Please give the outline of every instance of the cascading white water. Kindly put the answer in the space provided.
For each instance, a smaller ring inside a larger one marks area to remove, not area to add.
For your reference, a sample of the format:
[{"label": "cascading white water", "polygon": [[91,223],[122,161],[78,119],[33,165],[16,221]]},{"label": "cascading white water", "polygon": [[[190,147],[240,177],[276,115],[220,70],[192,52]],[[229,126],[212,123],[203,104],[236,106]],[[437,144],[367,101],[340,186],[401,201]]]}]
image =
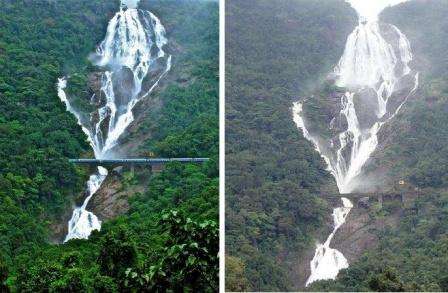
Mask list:
[{"label": "cascading white water", "polygon": [[[395,33],[398,45],[391,44],[383,37],[378,20],[378,14],[387,6],[405,1],[379,1],[374,4],[368,1],[358,0],[347,0],[357,10],[360,20],[359,24],[348,38],[344,53],[335,69],[336,85],[348,89],[347,93],[341,97],[341,107],[340,116],[344,117],[348,126],[346,130],[340,133],[337,141],[332,141],[333,145],[339,146],[336,151],[336,158],[331,160],[331,167],[341,193],[350,193],[354,187],[353,181],[361,172],[362,168],[376,148],[378,141],[377,134],[383,124],[394,116],[395,111],[388,112],[388,103],[400,81],[412,72],[408,64],[413,60],[409,41],[395,26],[388,24],[383,24],[391,33]],[[373,90],[376,96],[376,107],[375,112],[377,120],[369,123],[368,126],[361,127],[359,121],[373,109],[366,109],[356,110],[354,98],[364,95],[367,90]],[[402,105],[406,100],[405,98],[398,107]],[[372,11],[377,11],[374,15]],[[418,73],[414,74],[418,78]]]},{"label": "cascading white water", "polygon": [[[67,81],[66,77],[58,80],[58,94],[62,102],[66,104],[67,110],[74,114],[86,134],[94,152],[96,158],[111,157],[113,148],[117,145],[121,136],[134,120],[133,109],[140,99],[149,95],[171,68],[171,56],[166,54],[163,48],[168,43],[165,34],[165,30],[159,19],[152,12],[137,9],[138,0],[122,0],[120,9],[109,22],[105,39],[97,49],[96,53],[92,58],[92,62],[105,70],[101,78],[101,106],[94,112],[90,114],[88,119],[72,106],[65,92]],[[92,231],[101,229],[101,222],[93,213],[86,210],[88,203],[107,176],[107,169],[98,166],[98,173],[91,175],[87,185],[87,196],[81,206],[74,209],[72,217],[68,224],[68,232],[65,241],[75,238],[88,238]]]},{"label": "cascading white water", "polygon": [[98,167],[98,173],[91,175],[87,184],[87,198],[84,200],[83,205],[74,209],[72,217],[69,222],[68,227],[68,232],[64,241],[65,242],[71,239],[84,239],[88,238],[92,231],[96,230],[100,230],[101,226],[101,221],[93,213],[86,210],[87,205],[91,198],[99,188],[106,177],[108,173],[106,169],[102,167]]},{"label": "cascading white water", "polygon": [[335,249],[330,248],[330,244],[337,230],[344,224],[345,220],[353,206],[351,202],[346,198],[342,197],[343,207],[338,207],[333,210],[334,228],[332,232],[323,244],[318,244],[313,258],[311,262],[311,273],[306,283],[306,286],[317,280],[332,279],[336,278],[337,275],[341,269],[348,268],[348,262],[342,253]]},{"label": "cascading white water", "polygon": [[331,165],[330,160],[320,148],[318,140],[310,134],[305,125],[302,112],[303,112],[303,104],[300,102],[294,102],[293,105],[292,109],[293,115],[293,119],[298,128],[302,130],[302,135],[303,133],[304,138],[312,142],[315,147],[315,149],[321,156],[324,160],[327,166],[327,170],[331,172],[332,171],[330,167]]},{"label": "cascading white water", "polygon": [[[97,50],[96,65],[111,69],[105,72],[102,83],[102,91],[106,97],[106,104],[98,110],[99,119],[94,130],[94,140],[101,151],[97,156],[102,157],[116,145],[119,138],[134,119],[132,110],[141,97],[143,79],[147,77],[150,67],[156,65],[156,60],[166,57],[163,47],[168,43],[165,34],[165,30],[158,18],[150,12],[137,9],[122,9],[113,17],[108,26],[106,37]],[[124,75],[129,74],[127,70],[131,70],[132,76],[132,81],[126,81],[129,85],[122,85],[128,88],[127,96],[116,99],[114,75]],[[170,68],[172,57],[168,56],[164,72],[155,80],[154,86],[161,79]],[[108,119],[108,128],[106,136],[102,130],[103,124]]]},{"label": "cascading white water", "polygon": [[[346,93],[340,97],[340,112],[338,116],[333,118],[328,128],[333,130],[333,125],[336,120],[347,127],[331,138],[321,138],[318,134],[310,133],[305,124],[302,101],[293,104],[293,118],[296,124],[302,131],[305,138],[312,142],[326,163],[328,169],[335,178],[340,194],[353,192],[357,185],[356,179],[361,173],[362,169],[378,145],[378,133],[382,126],[396,115],[411,94],[415,92],[418,86],[418,72],[411,71],[410,64],[413,58],[408,38],[396,27],[389,24],[380,23],[378,19],[379,13],[385,8],[408,0],[378,0],[374,1],[360,0],[346,0],[357,11],[359,18],[359,24],[348,37],[343,55],[334,70],[333,75],[337,86],[346,89]],[[324,244],[318,244],[311,264],[311,274],[306,282],[306,286],[317,280],[334,279],[341,269],[348,267],[348,263],[343,254],[335,249],[330,248],[330,244],[338,228],[343,224],[351,209],[352,205],[348,199],[342,197],[343,207],[334,208],[333,215],[335,223],[333,231],[327,239]],[[400,89],[400,97],[393,96]],[[363,103],[371,106],[362,108]],[[412,85],[406,86],[406,81]]]},{"label": "cascading white water", "polygon": [[60,78],[58,79],[57,88],[57,92],[58,96],[62,102],[66,105],[66,110],[71,113],[76,117],[78,125],[80,125],[83,131],[87,136],[89,142],[92,147],[94,146],[90,132],[83,124],[81,115],[74,109],[67,97],[65,91],[65,89],[67,85],[67,81],[65,77],[64,78]]}]

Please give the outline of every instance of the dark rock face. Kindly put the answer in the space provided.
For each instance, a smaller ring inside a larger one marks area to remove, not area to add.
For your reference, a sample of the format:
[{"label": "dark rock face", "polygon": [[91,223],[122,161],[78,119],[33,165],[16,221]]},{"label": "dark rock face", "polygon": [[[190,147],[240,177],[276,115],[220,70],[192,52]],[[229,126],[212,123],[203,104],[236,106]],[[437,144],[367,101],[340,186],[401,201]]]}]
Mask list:
[{"label": "dark rock face", "polygon": [[[387,216],[379,218],[375,216],[377,210],[381,208],[377,198],[370,196],[364,196],[353,202],[354,206],[350,212],[344,224],[337,231],[329,247],[339,250],[346,258],[350,264],[358,260],[362,254],[378,245],[380,232],[386,229],[394,229],[398,226],[403,209],[405,205],[398,205],[398,208],[389,213]],[[305,283],[310,274],[310,264],[315,252],[315,246],[312,246],[300,256],[297,262],[297,268],[294,272],[297,284],[301,286],[300,290],[305,289]],[[326,239],[333,229],[333,220],[329,218],[327,221],[327,226],[322,228],[316,235],[316,239],[322,243]],[[333,208],[341,206],[340,200],[336,197],[332,197],[327,200],[333,204]],[[390,202],[399,200],[392,194],[390,198],[386,198],[385,201]],[[416,198],[411,196],[410,200]]]},{"label": "dark rock face", "polygon": [[100,104],[100,100],[101,94],[100,95],[102,84],[101,86],[102,74],[101,72],[92,72],[88,77],[88,87],[90,92],[96,96],[90,101],[95,104]]},{"label": "dark rock face", "polygon": [[369,197],[362,197],[358,202],[358,208],[363,208],[368,209],[370,206]]},{"label": "dark rock face", "polygon": [[372,205],[372,204],[368,197],[362,197],[358,202],[358,207],[353,207],[345,222],[336,233],[331,246],[332,247],[339,250],[346,258],[348,260],[349,264],[355,261],[366,251],[376,246],[379,241],[379,233],[387,228],[393,229],[397,227],[399,223],[403,207],[399,207],[395,210],[384,217],[379,218],[375,216],[375,210],[379,208],[378,205]]},{"label": "dark rock face", "polygon": [[350,264],[359,258],[364,251],[377,245],[378,241],[378,237],[375,233],[377,227],[375,223],[372,223],[370,216],[365,210],[361,209],[353,208],[348,216],[345,224],[337,231],[332,243],[332,247],[339,250],[346,258]]},{"label": "dark rock face", "polygon": [[125,192],[119,192],[122,187],[120,181],[115,179],[116,178],[112,178],[106,182],[94,196],[89,204],[89,208],[96,214],[101,221],[112,219],[118,215],[123,214],[127,212],[129,208],[128,200],[128,194]]},{"label": "dark rock face", "polygon": [[105,180],[100,188],[92,198],[88,205],[87,209],[92,211],[102,221],[112,219],[121,214],[126,213],[129,209],[128,198],[138,193],[144,193],[146,184],[133,185],[129,186],[124,184],[124,178],[115,171],[118,169],[122,173],[123,168],[115,168]]},{"label": "dark rock face", "polygon": [[122,67],[121,70],[115,71],[112,77],[114,87],[115,101],[119,115],[123,112],[123,110],[134,95],[135,90],[133,73],[130,69],[126,67]]},{"label": "dark rock face", "polygon": [[354,96],[354,102],[356,111],[361,129],[370,129],[378,119],[376,112],[377,113],[379,109],[378,104],[378,100],[376,92],[370,88],[366,88],[359,93]]},{"label": "dark rock face", "polygon": [[389,100],[388,107],[387,111],[392,113],[396,111],[399,106],[400,105],[408,99],[409,95],[409,89],[414,88],[415,78],[414,76],[415,72],[411,72],[414,74],[410,74],[403,77],[396,86],[395,88],[396,88],[394,93]]}]

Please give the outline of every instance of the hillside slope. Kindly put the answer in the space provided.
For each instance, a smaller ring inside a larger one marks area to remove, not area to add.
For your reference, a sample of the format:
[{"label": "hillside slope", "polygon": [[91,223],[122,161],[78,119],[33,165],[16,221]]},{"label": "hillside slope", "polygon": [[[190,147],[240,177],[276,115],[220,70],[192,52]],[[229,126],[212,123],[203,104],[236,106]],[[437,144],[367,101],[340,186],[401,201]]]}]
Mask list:
[{"label": "hillside slope", "polygon": [[0,54],[7,58],[0,58],[1,132],[0,180],[1,192],[0,217],[2,221],[1,229],[0,278],[1,292],[7,287],[14,291],[61,291],[84,292],[88,290],[115,292],[126,290],[152,290],[188,288],[207,292],[217,289],[218,258],[218,163],[218,6],[216,2],[183,0],[163,1],[141,1],[141,5],[157,14],[165,24],[174,60],[172,74],[150,100],[159,101],[153,112],[144,102],[133,132],[124,141],[133,142],[133,155],[151,151],[160,156],[207,156],[213,160],[203,165],[188,165],[170,164],[162,173],[152,174],[144,170],[131,174],[125,171],[118,180],[128,208],[113,212],[114,221],[104,221],[101,232],[94,232],[89,240],[73,240],[63,245],[49,244],[55,223],[67,225],[67,211],[71,212],[73,203],[85,187],[88,170],[74,167],[67,162],[67,158],[93,155],[83,133],[70,113],[66,112],[56,93],[57,77],[70,75],[74,86],[67,91],[82,102],[88,92],[89,73],[96,71],[86,59],[104,37],[107,24],[119,7],[119,1],[24,1],[1,1],[0,22]]},{"label": "hillside slope", "polygon": [[402,179],[419,188],[427,187],[444,188],[448,185],[447,157],[443,154],[447,151],[448,136],[446,113],[448,108],[446,81],[448,77],[446,51],[448,47],[446,29],[448,24],[444,16],[448,8],[446,1],[424,1],[416,0],[385,10],[382,17],[385,21],[392,21],[401,28],[408,37],[412,45],[415,58],[414,64],[420,73],[420,82],[418,94],[408,102],[396,119],[384,129],[383,135],[387,140],[383,139],[372,161],[370,168],[372,172],[380,166],[385,169],[389,185]]},{"label": "hillside slope", "polygon": [[226,273],[227,279],[226,288],[230,290],[292,290],[300,288],[305,282],[303,272],[299,272],[299,264],[304,262],[306,252],[314,247],[314,239],[319,229],[328,229],[330,208],[325,199],[319,197],[321,191],[337,191],[335,183],[313,146],[304,138],[294,124],[291,111],[292,103],[321,82],[342,53],[347,36],[356,22],[356,15],[344,1],[311,1],[307,0],[263,1],[230,0],[226,5],[226,207]]},{"label": "hillside slope", "polygon": [[[367,213],[371,220],[391,223],[393,218],[396,222],[383,229],[374,229],[369,233],[375,237],[375,245],[370,245],[368,250],[362,252],[347,270],[342,271],[336,281],[316,282],[309,291],[448,291],[446,268],[448,264],[447,251],[447,179],[446,158],[448,134],[446,126],[448,106],[446,52],[448,48],[446,14],[448,10],[448,2],[436,0],[431,1],[415,0],[385,10],[381,16],[382,20],[392,22],[406,34],[411,43],[415,59],[414,65],[420,72],[420,82],[419,91],[403,108],[393,121],[383,129],[379,147],[366,170],[368,175],[372,175],[382,188],[398,191],[397,182],[404,179],[407,190],[401,191],[405,194],[415,194],[419,196],[408,206],[394,205],[381,210],[371,210]],[[380,169],[382,176],[378,178]]]},{"label": "hillside slope", "polygon": [[77,169],[66,161],[68,157],[76,157],[90,149],[75,119],[67,112],[57,96],[56,87],[57,78],[69,70],[83,70],[87,65],[86,57],[100,39],[108,19],[118,3],[98,1],[77,1],[73,3],[56,3],[45,1],[0,1],[0,24],[0,192],[0,217],[2,225],[0,261],[8,266],[10,271],[15,272],[19,257],[39,251],[41,245],[45,244],[49,235],[49,224],[61,221],[60,215],[70,207],[74,196],[82,191],[87,175],[83,170]]}]

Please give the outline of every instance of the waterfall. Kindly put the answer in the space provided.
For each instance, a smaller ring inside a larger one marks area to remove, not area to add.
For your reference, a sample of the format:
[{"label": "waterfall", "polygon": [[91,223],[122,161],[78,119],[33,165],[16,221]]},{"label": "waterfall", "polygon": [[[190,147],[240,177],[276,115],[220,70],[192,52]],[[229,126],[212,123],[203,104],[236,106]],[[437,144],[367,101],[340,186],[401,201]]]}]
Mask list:
[{"label": "waterfall", "polygon": [[[107,99],[105,105],[98,110],[98,120],[93,131],[94,140],[99,150],[98,157],[104,157],[118,142],[119,138],[134,119],[132,110],[141,97],[143,80],[147,77],[150,67],[157,66],[156,62],[160,59],[166,59],[166,65],[163,73],[155,80],[154,85],[160,80],[171,67],[171,57],[166,55],[163,48],[167,43],[165,35],[165,30],[158,18],[150,12],[137,9],[122,9],[113,17],[108,26],[106,37],[97,50],[97,54],[91,59],[95,64],[109,69],[104,73],[102,81],[102,91]],[[107,133],[103,133],[104,128],[107,128]],[[150,91],[155,87],[151,86]]]},{"label": "waterfall", "polygon": [[64,241],[65,242],[71,239],[87,239],[93,230],[100,230],[101,226],[101,222],[93,213],[86,210],[87,205],[91,198],[100,187],[102,183],[106,177],[108,173],[106,169],[102,167],[98,167],[98,170],[96,174],[91,175],[87,183],[87,193],[88,195],[84,201],[82,206],[74,209],[72,217],[69,221],[68,226],[68,232]]},{"label": "waterfall", "polygon": [[327,239],[323,244],[318,244],[313,258],[310,264],[311,272],[310,276],[306,282],[306,286],[317,280],[332,279],[336,278],[337,274],[341,269],[348,268],[348,262],[341,252],[335,249],[330,248],[330,243],[339,227],[341,227],[353,206],[351,202],[346,198],[342,197],[343,207],[334,208],[333,213],[334,229]]},{"label": "waterfall", "polygon": [[[122,135],[134,120],[133,109],[139,100],[149,95],[171,68],[171,56],[166,54],[164,47],[167,43],[165,29],[158,18],[153,13],[136,8],[139,0],[122,0],[119,10],[109,22],[105,38],[98,47],[95,53],[90,58],[93,63],[104,70],[101,77],[101,95],[91,97],[91,104],[100,104],[95,111],[86,115],[72,106],[65,92],[68,78],[64,77],[58,80],[58,97],[65,103],[67,110],[73,114],[86,135],[96,158],[114,157],[113,148],[117,146]],[[89,202],[107,176],[107,170],[100,166],[95,174],[91,175],[87,183],[86,198],[81,206],[75,208],[68,224],[68,233],[64,242],[74,238],[88,238],[93,230],[100,230],[101,222],[94,214],[86,209]]]},{"label": "waterfall", "polygon": [[[339,112],[331,121],[328,129],[332,131],[333,137],[324,137],[324,134],[313,133],[307,128],[305,116],[304,101],[294,103],[292,108],[293,118],[298,128],[302,130],[304,137],[311,141],[327,165],[327,169],[334,176],[340,193],[345,194],[352,192],[359,186],[361,171],[378,145],[378,134],[382,126],[393,118],[398,112],[411,94],[415,92],[418,86],[418,72],[411,69],[410,64],[413,58],[409,42],[405,35],[396,27],[390,24],[381,23],[378,19],[379,13],[388,6],[395,5],[407,0],[379,0],[375,1],[355,0],[346,0],[357,11],[359,19],[358,25],[348,37],[343,54],[331,75],[336,86],[345,89],[345,93],[339,96]],[[338,207],[333,210],[334,230],[323,244],[318,244],[311,264],[311,274],[306,282],[306,286],[317,280],[334,279],[340,270],[348,267],[348,263],[343,254],[335,249],[330,248],[331,241],[339,227],[343,224],[353,206],[347,198],[342,197],[343,207]],[[339,129],[334,126],[339,124]]]}]

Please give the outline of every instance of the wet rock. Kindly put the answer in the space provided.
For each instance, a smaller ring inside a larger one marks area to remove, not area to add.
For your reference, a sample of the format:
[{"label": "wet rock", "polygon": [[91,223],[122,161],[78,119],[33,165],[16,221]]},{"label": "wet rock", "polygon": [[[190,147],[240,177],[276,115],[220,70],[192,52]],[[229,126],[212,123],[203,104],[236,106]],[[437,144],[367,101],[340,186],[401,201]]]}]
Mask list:
[{"label": "wet rock", "polygon": [[355,107],[358,119],[359,124],[362,129],[368,129],[372,127],[374,123],[376,123],[378,119],[377,114],[379,108],[377,94],[374,90],[370,88],[366,88],[355,95],[354,100]]},{"label": "wet rock", "polygon": [[127,201],[128,195],[130,193],[123,191],[123,186],[120,179],[116,176],[108,176],[100,188],[92,198],[88,205],[87,209],[90,210],[102,221],[114,218],[116,216],[127,212],[129,208],[129,205]]},{"label": "wet rock", "polygon": [[379,232],[384,230],[387,228],[394,229],[398,226],[400,218],[400,209],[383,218],[376,218],[370,213],[370,209],[353,208],[347,218],[345,222],[336,233],[331,245],[331,247],[339,250],[346,258],[348,260],[349,264],[355,262],[364,252],[377,246],[379,241]]},{"label": "wet rock", "polygon": [[[144,170],[135,170],[135,176],[137,176],[138,184],[130,184],[125,182],[121,175],[116,174],[113,169],[111,173],[105,180],[100,188],[91,199],[87,207],[87,209],[91,211],[103,222],[114,218],[121,214],[125,214],[129,209],[129,204],[128,202],[129,198],[137,194],[143,194],[146,192],[150,177],[147,170],[143,169]],[[119,171],[123,172],[124,168],[117,167]]]},{"label": "wet rock", "polygon": [[119,70],[115,70],[112,76],[115,101],[116,107],[119,112],[122,107],[123,109],[126,107],[133,95],[135,85],[134,80],[134,76],[133,71],[124,66]]}]

